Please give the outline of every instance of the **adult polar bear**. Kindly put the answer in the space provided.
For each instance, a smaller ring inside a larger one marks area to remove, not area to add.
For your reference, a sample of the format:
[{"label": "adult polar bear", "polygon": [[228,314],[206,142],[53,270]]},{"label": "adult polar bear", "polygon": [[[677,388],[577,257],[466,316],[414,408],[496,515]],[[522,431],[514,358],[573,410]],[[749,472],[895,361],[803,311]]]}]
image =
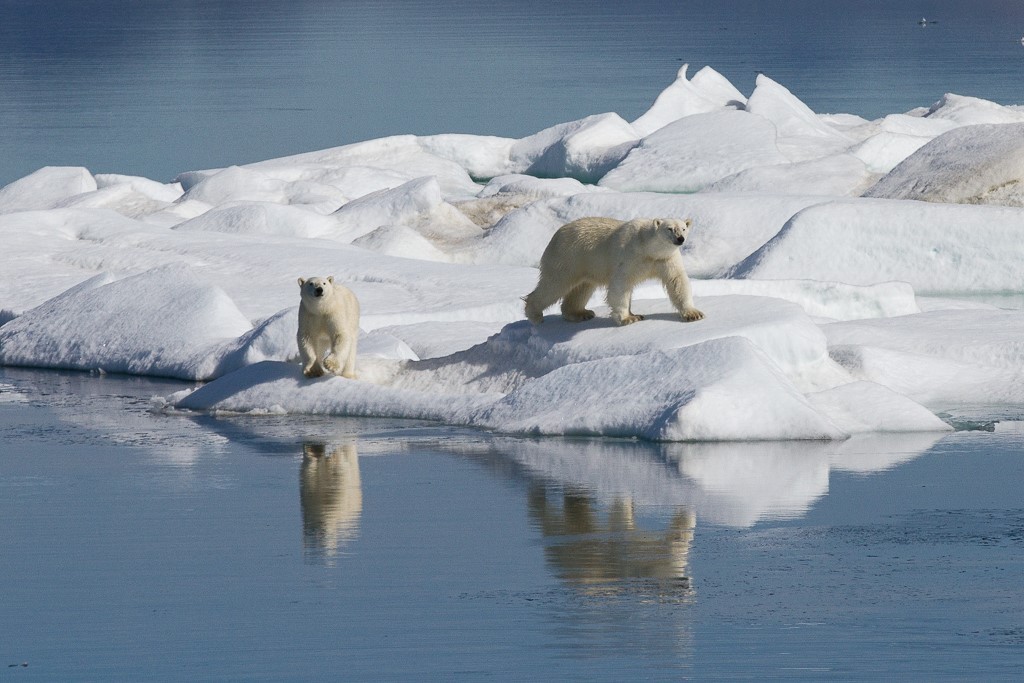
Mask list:
[{"label": "adult polar bear", "polygon": [[690,283],[684,268],[679,248],[684,242],[692,224],[691,219],[644,218],[627,221],[598,217],[587,217],[565,224],[555,232],[541,258],[539,284],[525,299],[525,315],[534,325],[543,322],[543,311],[561,298],[562,317],[572,323],[592,319],[595,313],[585,307],[597,286],[607,286],[607,301],[616,324],[625,325],[644,319],[630,310],[631,294],[634,287],[644,280],[658,278],[663,282],[672,303],[685,321],[701,320],[705,315],[694,306]]},{"label": "adult polar bear", "polygon": [[297,341],[303,366],[303,372],[306,377],[320,377],[326,372],[336,373],[346,378],[356,379],[356,357],[359,328],[359,303],[353,292],[342,285],[334,282],[333,276],[326,277],[298,278],[301,293],[298,320]]}]

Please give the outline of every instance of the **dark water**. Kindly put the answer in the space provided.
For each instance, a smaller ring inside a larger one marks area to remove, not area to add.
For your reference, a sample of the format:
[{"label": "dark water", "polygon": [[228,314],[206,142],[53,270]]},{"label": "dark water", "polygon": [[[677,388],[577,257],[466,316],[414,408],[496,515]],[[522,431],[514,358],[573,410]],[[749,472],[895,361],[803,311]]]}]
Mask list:
[{"label": "dark water", "polygon": [[149,397],[169,394],[181,385],[124,378],[0,369],[0,677],[4,680],[766,680],[1017,680],[1024,663],[1024,505],[1024,433],[1016,424],[934,437],[891,437],[838,444],[655,445],[613,440],[516,439],[405,422],[289,417],[208,417],[150,413]]},{"label": "dark water", "polygon": [[[123,0],[0,0],[0,186],[46,165],[83,165],[94,171],[136,174],[167,181],[182,171],[244,163],[394,134],[474,133],[521,137],[558,123],[612,110],[631,120],[644,112],[685,61],[691,64],[690,74],[709,64],[749,95],[758,70],[781,82],[818,112],[848,112],[873,117],[931,104],[948,91],[1009,104],[1024,104],[1024,5],[1018,0],[852,0],[842,3],[813,0],[638,0],[624,4],[581,0],[335,0],[178,0],[174,2]],[[923,16],[939,22],[922,28],[917,23]]]}]

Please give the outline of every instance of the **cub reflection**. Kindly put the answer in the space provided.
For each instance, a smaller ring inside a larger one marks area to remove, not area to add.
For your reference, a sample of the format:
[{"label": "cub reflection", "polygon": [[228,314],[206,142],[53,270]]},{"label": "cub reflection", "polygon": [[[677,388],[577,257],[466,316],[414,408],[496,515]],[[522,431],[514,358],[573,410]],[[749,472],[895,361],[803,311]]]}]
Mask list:
[{"label": "cub reflection", "polygon": [[589,590],[618,590],[625,581],[647,579],[676,590],[689,590],[690,581],[687,571],[689,549],[694,536],[695,516],[688,508],[678,507],[663,530],[649,531],[637,528],[632,501],[615,498],[603,511],[593,498],[577,491],[566,491],[561,494],[561,501],[553,503],[547,486],[532,485],[529,494],[529,510],[547,540],[546,556],[561,578]]},{"label": "cub reflection", "polygon": [[340,547],[357,537],[362,508],[362,497],[357,449],[353,443],[338,445],[308,443],[303,445],[303,457],[300,474],[300,499],[302,512],[305,550],[329,558],[336,555]]}]

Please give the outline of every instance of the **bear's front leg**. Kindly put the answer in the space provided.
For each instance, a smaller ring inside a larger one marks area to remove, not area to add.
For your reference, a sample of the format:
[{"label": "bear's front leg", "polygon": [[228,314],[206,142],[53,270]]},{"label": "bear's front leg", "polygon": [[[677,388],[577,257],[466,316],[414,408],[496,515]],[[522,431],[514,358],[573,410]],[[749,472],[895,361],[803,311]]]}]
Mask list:
[{"label": "bear's front leg", "polygon": [[346,335],[337,335],[332,341],[332,347],[330,355],[325,359],[324,364],[329,371],[348,379],[356,379],[355,365],[356,355],[356,340]]},{"label": "bear's front leg", "polygon": [[633,314],[630,309],[632,286],[623,276],[613,276],[607,290],[607,301],[610,307],[613,320],[619,325],[627,325],[644,319],[643,315]]},{"label": "bear's front leg", "polygon": [[298,343],[303,369],[303,373],[306,377],[311,378],[322,376],[324,371],[320,363],[314,346],[312,340],[299,336]]},{"label": "bear's front leg", "polygon": [[683,321],[691,322],[703,319],[705,314],[695,307],[692,294],[692,289],[684,267],[681,255],[677,252],[660,264],[658,275],[662,282],[673,305],[679,313]]}]

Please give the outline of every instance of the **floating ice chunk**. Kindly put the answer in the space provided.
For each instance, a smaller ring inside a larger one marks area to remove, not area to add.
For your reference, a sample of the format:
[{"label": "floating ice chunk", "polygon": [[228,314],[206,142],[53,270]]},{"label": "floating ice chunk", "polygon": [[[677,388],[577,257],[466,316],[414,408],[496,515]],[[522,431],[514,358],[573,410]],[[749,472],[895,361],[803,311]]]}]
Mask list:
[{"label": "floating ice chunk", "polygon": [[471,419],[473,424],[508,433],[634,437],[663,441],[707,441],[797,439],[838,439],[847,436],[811,407],[804,398],[746,339],[728,337],[685,348],[609,358],[567,365],[528,382]]},{"label": "floating ice chunk", "polygon": [[78,167],[44,167],[23,178],[16,180],[0,189],[0,213],[8,213],[20,211],[39,210],[52,208],[62,201],[83,193],[92,192],[97,189],[96,181],[86,168]]},{"label": "floating ice chunk", "polygon": [[20,366],[104,371],[198,380],[216,376],[219,359],[210,350],[225,339],[234,338],[251,329],[251,325],[222,290],[205,283],[185,266],[169,266],[99,286],[89,286],[53,299],[31,310],[0,328],[0,363]]},{"label": "floating ice chunk", "polygon": [[916,151],[866,192],[864,196],[939,202],[1024,206],[1024,123],[963,126],[939,136]]},{"label": "floating ice chunk", "polygon": [[430,391],[383,386],[333,377],[312,381],[303,379],[298,365],[263,362],[231,374],[188,394],[171,397],[176,408],[244,412],[290,412],[421,419],[483,427],[507,433],[612,435],[662,440],[832,439],[846,436],[827,421],[771,366],[750,342],[737,338],[727,338],[673,351],[615,357],[565,366],[525,384],[507,396],[461,392],[448,394],[436,388]]},{"label": "floating ice chunk", "polygon": [[401,380],[403,386],[420,389],[435,385],[466,390],[510,392],[528,378],[539,376],[564,365],[621,356],[672,350],[724,337],[742,337],[750,340],[777,369],[803,390],[817,390],[849,381],[850,377],[829,359],[826,341],[819,327],[797,305],[779,299],[745,296],[705,297],[698,302],[708,317],[696,324],[683,323],[666,299],[633,302],[632,310],[647,317],[643,322],[619,328],[607,318],[607,307],[596,307],[598,318],[584,325],[566,322],[557,315],[555,306],[540,327],[523,321],[512,323],[482,345],[419,367]]},{"label": "floating ice chunk", "polygon": [[743,105],[747,99],[725,78],[709,67],[704,67],[691,80],[687,80],[688,64],[684,64],[679,70],[675,81],[659,94],[650,109],[632,123],[634,130],[641,136],[645,137],[668,124],[690,115],[709,112],[729,106]]},{"label": "floating ice chunk", "polygon": [[809,161],[754,167],[716,181],[702,190],[706,192],[751,192],[832,196],[836,197],[859,196],[878,177],[872,175],[863,161],[853,154],[838,154]]},{"label": "floating ice chunk", "polygon": [[799,211],[777,235],[733,270],[734,277],[762,279],[809,279],[865,285],[888,281],[906,281],[919,293],[1021,291],[1024,287],[1024,271],[1015,260],[1004,255],[1019,253],[1021,227],[1024,223],[1024,210],[1015,208],[937,204],[888,200],[851,199],[831,201]]},{"label": "floating ice chunk", "polygon": [[616,114],[609,113],[590,116],[580,120],[557,125],[520,140],[513,145],[510,153],[511,171],[544,177],[572,177],[584,182],[596,182],[623,159],[629,151],[638,143],[640,136],[628,123]]},{"label": "floating ice chunk", "polygon": [[790,160],[781,153],[775,143],[776,133],[773,124],[763,118],[740,111],[725,110],[712,113],[692,115],[669,124],[648,136],[616,167],[608,172],[599,182],[600,186],[622,191],[695,192],[716,181],[751,167],[786,163]]}]

